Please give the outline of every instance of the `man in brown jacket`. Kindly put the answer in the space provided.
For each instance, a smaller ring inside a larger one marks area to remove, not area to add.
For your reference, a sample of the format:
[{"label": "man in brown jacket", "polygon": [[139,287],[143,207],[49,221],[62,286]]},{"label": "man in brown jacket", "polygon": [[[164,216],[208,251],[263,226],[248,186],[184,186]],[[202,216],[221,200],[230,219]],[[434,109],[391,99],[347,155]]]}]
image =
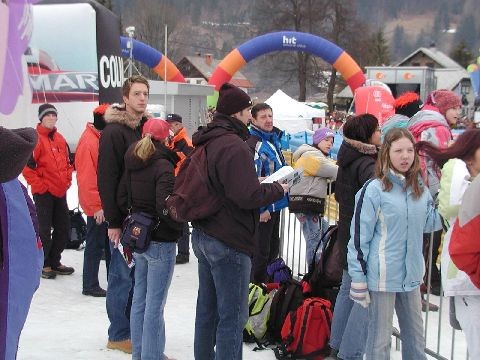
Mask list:
[{"label": "man in brown jacket", "polygon": [[198,259],[199,285],[196,313],[194,353],[196,359],[224,359],[237,360],[242,359],[242,332],[248,318],[248,289],[251,267],[251,258],[256,247],[255,242],[259,219],[259,208],[282,198],[288,189],[286,185],[274,184],[259,184],[249,147],[245,142],[249,135],[247,125],[251,118],[250,111],[252,103],[248,95],[234,85],[224,84],[220,89],[217,110],[212,122],[196,133],[193,137],[193,145],[197,146],[208,141],[206,152],[209,165],[214,164],[215,171],[209,174],[214,189],[224,197],[224,204],[218,212],[205,219],[193,221],[192,244],[194,252]]}]

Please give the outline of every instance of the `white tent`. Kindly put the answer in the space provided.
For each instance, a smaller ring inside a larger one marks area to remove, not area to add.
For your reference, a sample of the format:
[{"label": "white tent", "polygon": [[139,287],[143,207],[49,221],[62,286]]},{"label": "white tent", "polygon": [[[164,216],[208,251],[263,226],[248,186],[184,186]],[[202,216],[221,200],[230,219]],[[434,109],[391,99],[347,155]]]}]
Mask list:
[{"label": "white tent", "polygon": [[304,104],[290,97],[281,90],[277,90],[266,102],[272,107],[274,118],[274,125],[288,133],[292,134],[303,131],[307,129],[312,130],[312,125],[313,123],[312,118],[319,117],[325,118],[325,111],[322,109],[317,109]]}]

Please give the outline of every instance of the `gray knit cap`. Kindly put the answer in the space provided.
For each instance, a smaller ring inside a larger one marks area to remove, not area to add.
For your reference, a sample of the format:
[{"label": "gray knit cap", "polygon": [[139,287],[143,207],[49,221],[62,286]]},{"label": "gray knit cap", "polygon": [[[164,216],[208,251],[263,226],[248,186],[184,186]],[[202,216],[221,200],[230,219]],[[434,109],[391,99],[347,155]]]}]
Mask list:
[{"label": "gray knit cap", "polygon": [[20,174],[30,158],[37,143],[37,130],[30,128],[8,129],[0,126],[0,154],[0,183],[7,182],[16,178]]}]

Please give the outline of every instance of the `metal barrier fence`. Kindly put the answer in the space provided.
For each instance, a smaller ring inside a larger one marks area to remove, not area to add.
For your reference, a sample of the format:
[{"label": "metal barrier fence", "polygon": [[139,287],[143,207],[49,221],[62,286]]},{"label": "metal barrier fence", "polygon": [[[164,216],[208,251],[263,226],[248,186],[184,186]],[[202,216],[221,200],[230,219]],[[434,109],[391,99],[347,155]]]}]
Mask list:
[{"label": "metal barrier fence", "polygon": [[[425,301],[433,303],[439,306],[438,312],[427,311],[423,314],[424,330],[424,334],[426,341],[426,346],[425,353],[431,358],[442,360],[469,359],[466,347],[466,342],[463,333],[452,328],[449,322],[449,306],[447,298],[431,295],[429,291],[425,296]],[[294,214],[290,214],[287,209],[282,210],[280,222],[280,247],[281,255],[288,266],[292,269],[294,276],[300,277],[307,272],[308,268],[305,259],[305,251],[306,247],[302,232],[301,225]],[[333,195],[327,197],[327,204],[325,217],[329,220],[330,224],[335,224],[338,220],[338,205],[334,199]],[[396,351],[400,350],[399,340],[400,334],[396,332],[392,335],[396,337],[395,345]],[[431,275],[431,268],[428,268],[427,282],[430,283]],[[398,328],[398,324],[394,321],[394,325]],[[430,245],[430,260],[432,256]],[[428,262],[432,265],[432,260]],[[430,285],[426,288],[430,289]]]}]

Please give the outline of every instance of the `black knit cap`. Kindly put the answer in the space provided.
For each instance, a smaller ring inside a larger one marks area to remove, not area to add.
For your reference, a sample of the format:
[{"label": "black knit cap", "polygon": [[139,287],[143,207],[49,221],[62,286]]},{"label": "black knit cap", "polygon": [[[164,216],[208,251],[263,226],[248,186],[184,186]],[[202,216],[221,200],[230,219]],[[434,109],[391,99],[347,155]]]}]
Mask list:
[{"label": "black knit cap", "polygon": [[3,156],[0,156],[0,183],[7,182],[16,178],[20,174],[30,158],[37,143],[37,130],[30,128],[8,129],[0,126],[0,137],[2,140],[0,143],[0,152]]},{"label": "black knit cap", "polygon": [[57,109],[51,104],[47,103],[40,105],[38,111],[38,118],[41,123],[42,120],[45,115],[52,113],[56,115],[58,115]]},{"label": "black knit cap", "polygon": [[217,103],[216,110],[220,113],[227,115],[231,115],[241,111],[247,108],[252,106],[253,104],[249,96],[242,90],[236,86],[229,83],[224,83],[221,87],[219,91],[219,98]]},{"label": "black knit cap", "polygon": [[177,122],[182,123],[182,117],[180,115],[173,113],[167,115],[166,120],[168,122]]}]

